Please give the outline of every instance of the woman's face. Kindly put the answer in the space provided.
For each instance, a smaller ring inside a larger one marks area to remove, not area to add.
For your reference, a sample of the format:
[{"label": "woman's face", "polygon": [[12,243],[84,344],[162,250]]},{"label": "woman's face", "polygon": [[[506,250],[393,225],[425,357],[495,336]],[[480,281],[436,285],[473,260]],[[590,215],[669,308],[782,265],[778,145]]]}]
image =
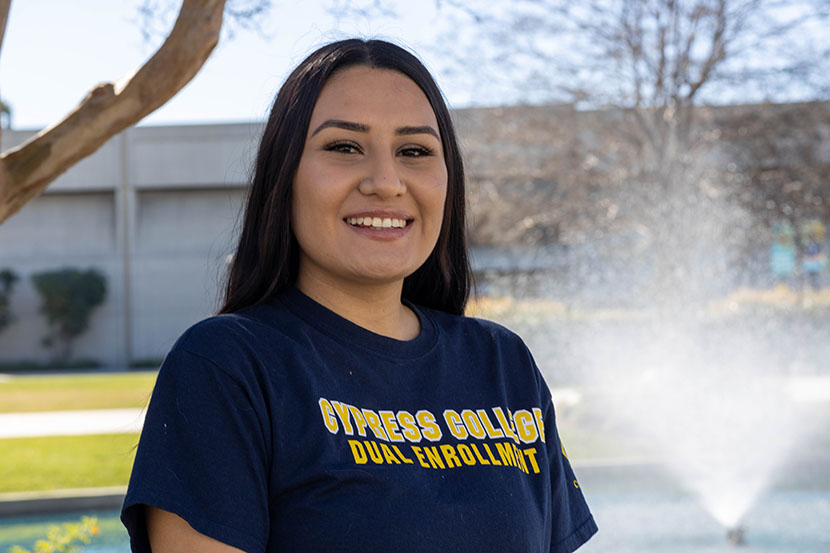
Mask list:
[{"label": "woman's face", "polygon": [[447,186],[447,171],[436,118],[429,102],[419,87],[403,74],[390,70],[356,66],[334,73],[323,87],[312,113],[308,133],[293,185],[292,228],[300,247],[298,284],[301,288],[311,279],[333,285],[399,283],[423,264],[435,246],[441,229]]}]

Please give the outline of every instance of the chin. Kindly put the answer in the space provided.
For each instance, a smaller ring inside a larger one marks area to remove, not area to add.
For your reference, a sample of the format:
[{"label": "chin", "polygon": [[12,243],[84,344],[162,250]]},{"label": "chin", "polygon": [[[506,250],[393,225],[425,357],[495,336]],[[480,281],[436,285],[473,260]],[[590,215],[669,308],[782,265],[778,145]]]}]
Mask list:
[{"label": "chin", "polygon": [[389,281],[402,280],[406,277],[415,272],[421,264],[417,264],[414,262],[405,262],[399,257],[392,259],[376,260],[373,262],[368,259],[362,265],[353,267],[352,271],[355,276],[364,278],[370,280]]},{"label": "chin", "polygon": [[387,284],[395,282],[402,282],[408,276],[418,269],[416,268],[412,269],[398,266],[396,267],[374,267],[355,272],[357,279],[367,284]]}]

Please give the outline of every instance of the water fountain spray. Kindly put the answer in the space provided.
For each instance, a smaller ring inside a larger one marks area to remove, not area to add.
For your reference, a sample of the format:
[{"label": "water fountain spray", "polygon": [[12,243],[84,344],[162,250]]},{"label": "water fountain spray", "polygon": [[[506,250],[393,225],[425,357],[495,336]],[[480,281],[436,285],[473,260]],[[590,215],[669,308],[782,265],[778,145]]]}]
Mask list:
[{"label": "water fountain spray", "polygon": [[610,406],[624,415],[627,422],[648,437],[665,465],[723,527],[729,544],[740,545],[746,542],[746,527],[741,523],[746,513],[771,484],[804,425],[797,406],[772,368],[766,366],[762,348],[744,350],[741,355],[723,349],[719,342],[738,344],[738,334],[730,335],[727,327],[717,329],[722,336],[717,340],[706,330],[687,321],[681,326],[676,320],[674,330],[662,323],[652,328],[658,334],[651,337],[651,346],[640,345],[638,351],[629,351],[624,372],[635,376],[623,393],[615,393]]}]

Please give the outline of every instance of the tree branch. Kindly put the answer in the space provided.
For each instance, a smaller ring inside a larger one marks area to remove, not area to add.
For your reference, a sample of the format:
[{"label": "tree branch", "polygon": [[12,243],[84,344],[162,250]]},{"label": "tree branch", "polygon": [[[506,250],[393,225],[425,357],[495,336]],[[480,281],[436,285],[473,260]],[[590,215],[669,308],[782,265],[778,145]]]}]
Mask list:
[{"label": "tree branch", "polygon": [[93,153],[111,137],[137,122],[169,100],[197,74],[219,41],[225,0],[183,0],[182,6],[172,31],[157,52],[135,73],[116,84],[104,83],[95,87],[74,111],[57,124],[42,131],[30,140],[0,156],[0,223],[15,213],[26,203],[38,195],[56,178],[79,160]]},{"label": "tree branch", "polygon": [[725,59],[726,53],[726,43],[727,21],[726,0],[719,0],[717,10],[714,14],[715,20],[715,28],[713,30],[708,52],[697,79],[689,82],[689,89],[686,95],[686,100],[691,103],[699,89],[709,81],[713,70]]},{"label": "tree branch", "polygon": [[[0,53],[2,53],[2,45],[11,4],[11,0],[0,0]],[[0,179],[2,179],[5,174],[1,165],[0,168]],[[0,126],[0,144],[2,144],[2,126]]]},{"label": "tree branch", "polygon": [[11,4],[11,0],[0,0],[0,52],[2,49],[2,45]]}]

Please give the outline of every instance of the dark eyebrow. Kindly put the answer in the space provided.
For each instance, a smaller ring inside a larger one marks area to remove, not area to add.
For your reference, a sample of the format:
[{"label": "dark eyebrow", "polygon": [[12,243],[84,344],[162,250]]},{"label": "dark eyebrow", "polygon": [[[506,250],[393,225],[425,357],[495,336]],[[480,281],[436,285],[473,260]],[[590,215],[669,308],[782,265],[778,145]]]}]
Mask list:
[{"label": "dark eyebrow", "polygon": [[396,129],[395,134],[400,136],[404,135],[423,134],[429,134],[433,136],[440,141],[440,137],[436,131],[430,126],[407,126]]},{"label": "dark eyebrow", "polygon": [[[326,128],[333,127],[355,132],[365,133],[369,132],[370,126],[363,124],[341,120],[331,119],[324,122],[320,125],[312,132],[311,136],[315,135]],[[399,136],[419,134],[430,134],[440,141],[440,137],[436,130],[426,124],[425,126],[406,126],[395,129],[395,134]]]},{"label": "dark eyebrow", "polygon": [[369,131],[369,127],[364,124],[357,123],[340,120],[335,120],[331,119],[324,122],[320,125],[312,132],[311,136],[315,135],[325,128],[332,127],[340,128],[346,130],[365,133]]}]

